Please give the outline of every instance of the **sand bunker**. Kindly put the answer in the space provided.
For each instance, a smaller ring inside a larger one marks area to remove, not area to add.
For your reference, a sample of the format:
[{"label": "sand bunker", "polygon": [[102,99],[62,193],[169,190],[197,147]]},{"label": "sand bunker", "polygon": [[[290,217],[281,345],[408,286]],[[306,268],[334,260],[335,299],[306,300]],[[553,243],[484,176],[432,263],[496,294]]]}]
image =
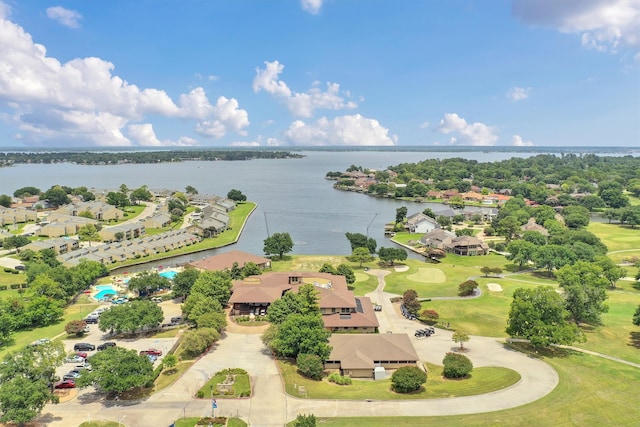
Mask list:
[{"label": "sand bunker", "polygon": [[395,268],[396,272],[402,272],[410,270],[408,266],[396,266]]},{"label": "sand bunker", "polygon": [[441,270],[437,268],[419,268],[417,273],[411,274],[407,276],[407,279],[417,282],[424,283],[442,283],[446,281],[446,277],[445,273]]},{"label": "sand bunker", "polygon": [[503,289],[500,284],[494,283],[487,283],[487,288],[488,286],[489,291],[496,292],[502,292],[503,290]]}]

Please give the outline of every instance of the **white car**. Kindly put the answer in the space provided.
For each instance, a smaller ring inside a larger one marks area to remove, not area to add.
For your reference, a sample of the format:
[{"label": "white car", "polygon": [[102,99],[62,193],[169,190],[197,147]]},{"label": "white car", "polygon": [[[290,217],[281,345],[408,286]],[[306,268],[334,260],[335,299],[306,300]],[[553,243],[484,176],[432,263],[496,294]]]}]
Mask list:
[{"label": "white car", "polygon": [[78,363],[76,364],[84,363],[85,359],[77,355],[72,355],[74,356],[70,356],[64,359],[65,363]]}]

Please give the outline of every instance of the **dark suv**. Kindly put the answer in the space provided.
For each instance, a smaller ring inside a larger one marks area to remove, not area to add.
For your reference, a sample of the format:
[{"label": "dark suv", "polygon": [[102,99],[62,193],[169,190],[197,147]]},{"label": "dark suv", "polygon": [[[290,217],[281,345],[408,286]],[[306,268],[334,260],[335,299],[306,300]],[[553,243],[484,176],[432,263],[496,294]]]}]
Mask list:
[{"label": "dark suv", "polygon": [[96,346],[92,344],[88,343],[76,343],[74,346],[74,351],[92,351],[96,349]]},{"label": "dark suv", "polygon": [[114,342],[106,342],[99,345],[98,344],[97,350],[99,351],[104,350],[108,348],[116,346],[116,343]]}]

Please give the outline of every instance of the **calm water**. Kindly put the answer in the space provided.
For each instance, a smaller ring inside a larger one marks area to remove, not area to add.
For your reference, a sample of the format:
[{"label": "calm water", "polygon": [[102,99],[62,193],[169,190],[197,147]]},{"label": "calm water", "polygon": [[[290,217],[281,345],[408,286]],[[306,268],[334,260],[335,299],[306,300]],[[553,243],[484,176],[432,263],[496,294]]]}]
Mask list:
[{"label": "calm water", "polygon": [[[415,152],[338,152],[308,151],[304,159],[260,160],[229,162],[192,162],[143,165],[85,166],[69,164],[37,165],[22,165],[0,168],[0,194],[12,194],[18,187],[34,186],[44,191],[57,184],[73,187],[86,186],[90,188],[113,189],[125,183],[130,189],[145,185],[153,189],[162,188],[184,190],[187,185],[193,186],[202,194],[226,195],[229,190],[234,188],[243,192],[249,200],[257,203],[258,207],[251,216],[238,243],[224,250],[236,249],[258,254],[263,254],[263,241],[270,234],[277,232],[288,232],[294,241],[293,254],[350,254],[351,250],[344,233],[349,232],[366,234],[376,239],[379,246],[391,246],[384,236],[384,224],[394,220],[396,207],[407,206],[409,215],[429,207],[435,210],[443,207],[437,204],[404,202],[375,198],[355,193],[339,191],[332,188],[333,181],[323,179],[327,171],[343,171],[353,164],[367,168],[379,169],[405,162],[416,162],[429,158],[465,157],[483,161],[494,161],[515,157],[529,157],[537,153],[439,152],[435,153]],[[183,262],[193,258],[201,258],[206,254],[198,254],[172,262]]]}]

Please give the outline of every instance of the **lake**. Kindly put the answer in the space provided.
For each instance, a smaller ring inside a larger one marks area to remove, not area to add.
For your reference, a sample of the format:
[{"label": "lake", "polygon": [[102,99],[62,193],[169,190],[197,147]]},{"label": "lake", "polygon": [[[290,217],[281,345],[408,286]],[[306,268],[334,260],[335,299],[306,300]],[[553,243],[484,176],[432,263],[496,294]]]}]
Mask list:
[{"label": "lake", "polygon": [[[45,191],[53,185],[78,186],[101,189],[117,189],[122,183],[133,189],[145,185],[153,189],[165,188],[183,191],[188,184],[195,187],[199,193],[225,196],[230,189],[238,189],[259,206],[250,218],[238,243],[224,250],[237,249],[260,255],[263,251],[263,239],[276,232],[289,232],[294,242],[293,254],[351,254],[350,245],[345,236],[346,232],[365,234],[376,239],[379,247],[392,245],[384,236],[384,224],[394,221],[397,207],[406,206],[410,215],[429,207],[435,210],[443,208],[441,204],[403,202],[332,189],[333,182],[324,178],[327,171],[343,171],[353,164],[366,168],[381,169],[401,163],[413,163],[429,158],[463,157],[483,161],[496,161],[514,157],[528,157],[539,153],[487,152],[423,152],[367,151],[340,152],[332,151],[305,151],[303,159],[165,163],[157,164],[131,164],[107,166],[88,166],[69,164],[34,165],[28,164],[0,168],[0,194],[11,194],[20,187],[33,186]],[[178,259],[183,262],[195,257],[202,258],[204,253]]]}]

